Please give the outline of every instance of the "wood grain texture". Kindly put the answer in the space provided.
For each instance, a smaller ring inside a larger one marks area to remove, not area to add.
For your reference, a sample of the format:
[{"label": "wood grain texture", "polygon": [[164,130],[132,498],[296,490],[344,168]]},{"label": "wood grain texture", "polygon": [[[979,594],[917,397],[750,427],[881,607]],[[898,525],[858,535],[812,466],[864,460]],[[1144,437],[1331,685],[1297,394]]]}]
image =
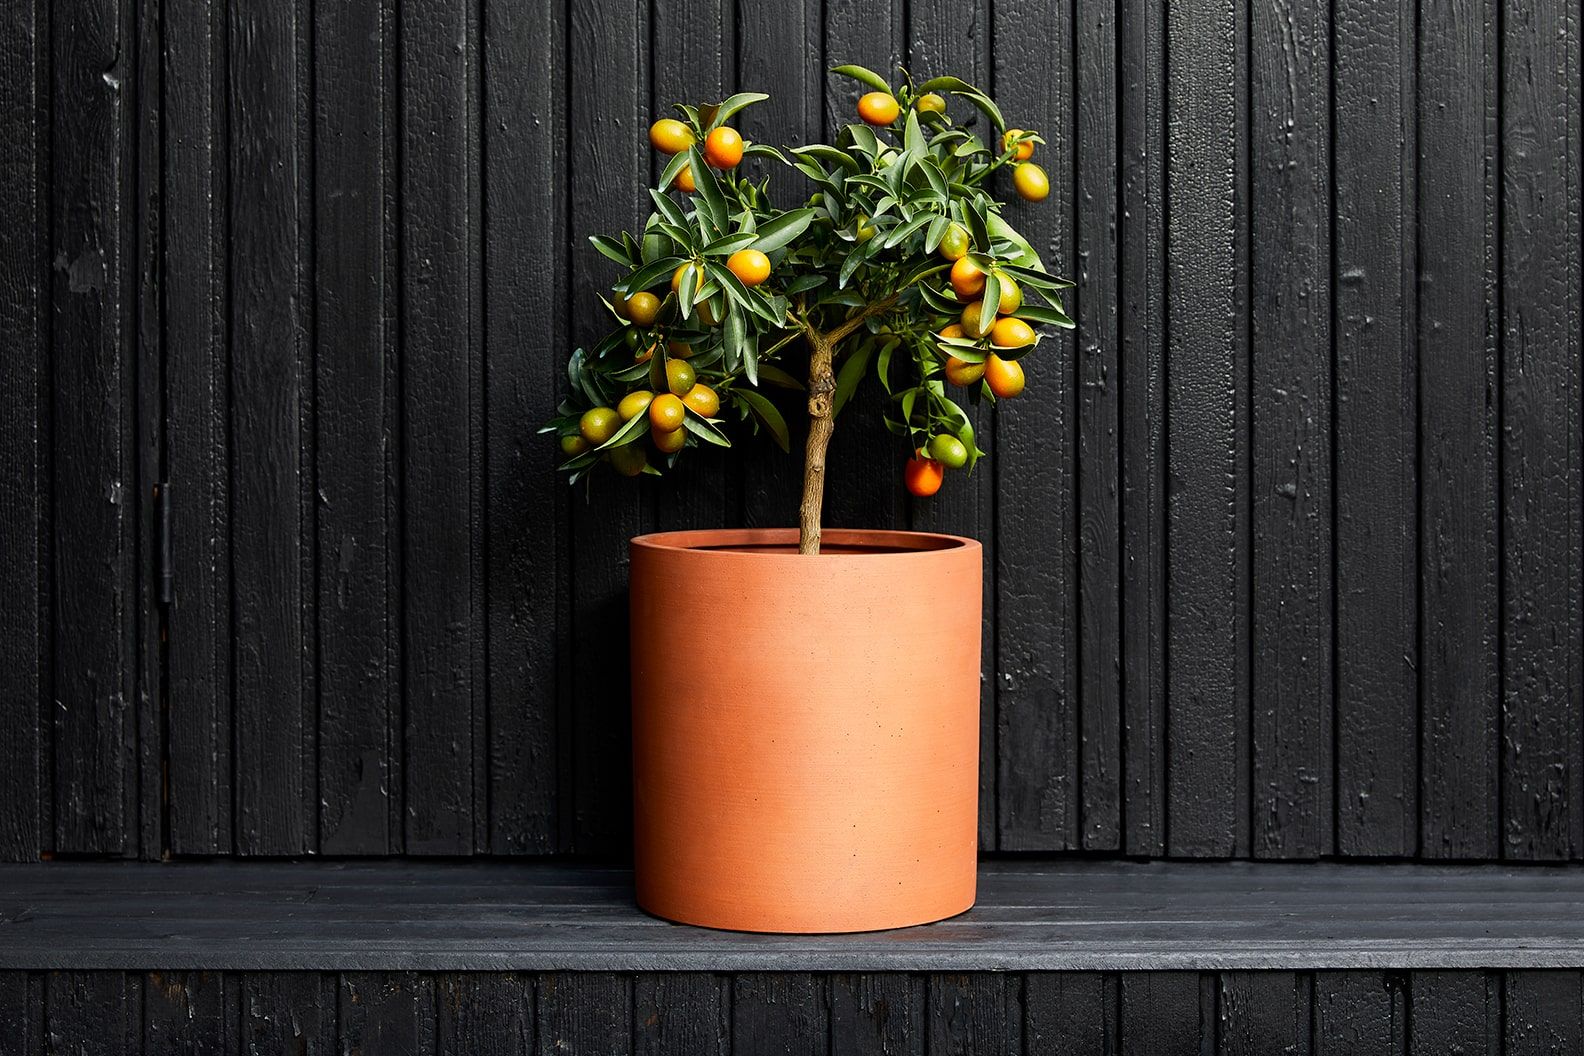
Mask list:
[{"label": "wood grain texture", "polygon": [[1096,5],[1074,5],[1075,98],[1081,99],[1071,136],[1075,186],[1073,246],[1070,262],[1078,295],[1068,307],[1080,324],[1074,344],[1077,442],[1078,664],[1080,715],[1080,845],[1088,851],[1116,851],[1123,845],[1122,627],[1120,371],[1120,274],[1121,244],[1118,179],[1120,117],[1117,2]]},{"label": "wood grain texture", "polygon": [[731,1017],[731,982],[727,976],[704,973],[690,974],[638,975],[633,980],[634,1056],[661,1056],[665,1054],[696,1054],[700,1056],[725,1056],[732,1048]]},{"label": "wood grain texture", "polygon": [[[574,802],[570,847],[580,852],[625,856],[630,848],[630,730],[628,723],[627,539],[653,527],[653,495],[649,481],[634,483],[603,472],[592,475],[571,494],[573,589],[577,603],[572,619],[572,727],[569,731]],[[589,348],[604,334],[609,315],[594,295],[614,278],[614,267],[585,240],[589,232],[639,228],[652,206],[644,191],[651,166],[646,131],[650,121],[650,7],[635,0],[597,0],[570,7],[568,125],[583,130],[567,152],[574,171],[583,175],[571,183],[571,343]]]},{"label": "wood grain texture", "polygon": [[[990,461],[982,470],[995,474],[997,531],[995,554],[995,642],[999,848],[1006,850],[1059,850],[1081,844],[1081,706],[1079,696],[1077,507],[1070,499],[1075,487],[1074,339],[1064,331],[1045,337],[1033,355],[1022,361],[1030,382],[1022,396],[995,404],[997,431]],[[1050,198],[1028,205],[1013,197],[1006,214],[1053,272],[1074,274],[1075,119],[1074,18],[1071,4],[1002,3],[995,19],[994,92],[1004,113],[1043,117],[1037,130],[1056,146],[1036,149],[1052,185]]]},{"label": "wood grain texture", "polygon": [[1252,472],[1252,799],[1251,850],[1256,857],[1314,857],[1331,852],[1333,829],[1333,581],[1331,200],[1331,21],[1319,6],[1274,0],[1251,0],[1250,127],[1252,227],[1250,233]]},{"label": "wood grain texture", "polygon": [[537,1010],[537,1053],[600,1053],[606,1056],[622,1056],[632,1052],[632,981],[624,976],[601,973],[562,975],[541,975],[536,978]]},{"label": "wood grain texture", "polygon": [[214,972],[150,972],[142,980],[144,998],[142,1051],[150,1053],[169,1052],[173,1053],[214,1054],[238,1051],[239,1004],[234,990],[238,981]]},{"label": "wood grain texture", "polygon": [[395,233],[384,180],[395,149],[387,100],[392,88],[390,17],[383,0],[360,1],[314,11],[314,206],[316,219],[314,309],[316,319],[313,386],[317,485],[312,509],[317,546],[316,603],[319,658],[319,849],[329,854],[385,854],[402,848],[400,768],[399,557],[394,539],[395,339],[390,311],[395,263],[387,254]]},{"label": "wood grain texture", "polygon": [[128,307],[128,195],[133,164],[128,145],[130,55],[125,8],[116,0],[87,1],[50,7],[50,238],[52,450],[51,575],[53,641],[71,643],[52,649],[53,850],[112,854],[135,849],[137,831],[133,760],[134,589],[133,534],[136,485],[132,446],[134,403]]},{"label": "wood grain texture", "polygon": [[732,1030],[734,1045],[770,1056],[822,1056],[829,1048],[827,989],[826,980],[818,976],[780,972],[736,976],[733,981]]},{"label": "wood grain texture", "polygon": [[[773,92],[739,122],[749,140],[802,143],[840,131],[858,91],[828,64],[964,74],[999,97],[1012,123],[1040,129],[1055,195],[1006,207],[1054,265],[1077,276],[1078,333],[1046,341],[1020,399],[972,411],[991,459],[928,502],[907,500],[896,477],[904,454],[872,419],[882,395],[865,392],[836,432],[830,522],[967,531],[986,544],[980,831],[983,850],[1142,855],[1580,860],[1584,855],[1584,516],[1582,508],[1580,12],[1559,0],[1340,0],[1331,8],[1245,0],[1193,7],[1140,0],[732,4],[728,0],[201,2],[23,2],[1,25],[0,333],[7,406],[0,428],[0,663],[0,857],[585,853],[621,860],[628,852],[626,538],[650,528],[791,521],[798,463],[747,437],[729,458],[698,457],[672,482],[562,484],[553,443],[533,432],[559,401],[569,349],[596,339],[611,268],[583,236],[638,223],[657,164],[642,131],[664,104],[745,89]],[[174,597],[161,605],[155,557],[170,546]],[[160,535],[154,485],[169,482],[170,534]],[[775,200],[794,206],[805,187],[777,174]]]},{"label": "wood grain texture", "polygon": [[1420,498],[1421,854],[1432,857],[1494,857],[1498,854],[1499,556],[1498,528],[1498,321],[1496,307],[1497,232],[1495,46],[1496,7],[1480,0],[1435,0],[1420,12],[1418,54],[1419,327],[1421,492]]},{"label": "wood grain texture", "polygon": [[[745,982],[753,993],[764,989],[754,977],[667,972],[634,977],[569,975],[423,974],[177,976],[94,973],[0,975],[0,1025],[7,1027],[5,1052],[23,1054],[284,1052],[301,1053],[522,1053],[723,1052],[846,1051],[900,1053],[925,1051],[916,1035],[900,1032],[873,1048],[874,1037],[834,1017],[828,1024],[785,1014],[765,1025],[782,1033],[742,1032],[695,1047],[650,1047],[642,1007],[603,1004],[629,982],[678,993],[713,979],[721,989]],[[960,983],[931,1051],[957,1051],[970,1042],[975,1053],[1295,1053],[1481,1053],[1520,1056],[1575,1053],[1580,1042],[1579,977],[1575,972],[1468,972],[1393,975],[1362,972],[1309,976],[1280,973],[1113,975],[1019,973],[970,979],[982,985],[977,1006]],[[943,976],[889,972],[866,983],[873,993],[903,994],[942,984]],[[535,1030],[535,989],[548,996],[561,1023],[552,1031]],[[1003,1021],[997,995],[1031,994],[1025,1017]],[[786,975],[787,985],[821,990],[840,976]],[[1404,1011],[1411,1000],[1414,1011],[1411,1031]]]},{"label": "wood grain texture", "polygon": [[[562,849],[567,839],[561,819],[570,809],[570,784],[560,749],[570,727],[568,670],[572,593],[568,505],[578,499],[555,471],[560,454],[535,431],[559,403],[571,338],[564,324],[569,300],[568,166],[560,148],[567,131],[565,5],[559,1],[485,4],[483,40],[484,349],[486,376],[487,479],[486,483],[489,721],[489,849],[495,853],[540,853]],[[543,237],[556,265],[546,274],[522,247]],[[518,56],[537,52],[540,60],[524,65]]]},{"label": "wood grain texture", "polygon": [[1516,0],[1503,7],[1500,92],[1502,112],[1500,238],[1502,651],[1501,656],[1501,853],[1508,858],[1569,859],[1584,851],[1584,554],[1584,453],[1580,450],[1581,354],[1584,350],[1581,267],[1581,147],[1580,86],[1581,16],[1577,5]]},{"label": "wood grain texture", "polygon": [[1205,1056],[1215,1051],[1214,991],[1208,989],[1211,980],[1195,973],[1149,971],[1124,974],[1119,981],[1119,1002],[1122,1026],[1121,1053],[1125,1056],[1161,1056],[1198,1053]]},{"label": "wood grain texture", "polygon": [[338,979],[337,1028],[338,1044],[342,1051],[367,1055],[418,1056],[436,1051],[437,1021],[436,981],[434,977],[412,973],[346,973]]},{"label": "wood grain texture", "polygon": [[1024,978],[1024,1045],[1029,1052],[1057,1056],[1077,1056],[1100,1053],[1113,1054],[1120,1051],[1120,1032],[1119,979],[1095,973],[1030,974]]},{"label": "wood grain texture", "polygon": [[1318,1056],[1336,1054],[1394,1056],[1406,1051],[1407,995],[1402,976],[1371,972],[1316,972],[1313,979],[1313,1052]]},{"label": "wood grain texture", "polygon": [[7,411],[0,418],[0,531],[7,542],[0,549],[0,580],[8,585],[0,602],[0,701],[0,848],[0,861],[36,860],[53,797],[41,785],[41,760],[49,745],[42,704],[51,673],[45,559],[48,531],[49,379],[46,355],[49,322],[45,265],[49,203],[43,197],[50,130],[37,122],[42,99],[41,72],[48,64],[48,28],[38,8],[18,11],[0,41],[0,209],[9,220],[0,229],[0,345],[9,350],[0,360],[0,387],[7,395]]},{"label": "wood grain texture", "polygon": [[931,975],[928,986],[928,1049],[931,1054],[948,1054],[952,1056],[1016,1056],[1022,1052],[1022,979],[1014,975],[981,972],[977,973]]},{"label": "wood grain texture", "polygon": [[[361,1039],[367,1033],[370,1014],[383,1021],[396,1006],[382,1001],[360,1017],[360,1009],[338,1010],[338,1003],[346,999],[333,975],[309,972],[284,972],[280,973],[249,973],[239,978],[240,1034],[249,1052],[290,1052],[308,1056],[325,1056],[340,1051],[338,1041],[347,1040],[352,1052],[377,1051],[361,1049]],[[371,982],[364,988],[372,1000],[377,986]],[[338,1039],[338,1026],[344,1018],[345,1025]],[[383,1023],[374,1029],[383,1032]],[[360,1048],[351,1048],[352,1041]]]},{"label": "wood grain texture", "polygon": [[173,593],[166,610],[165,756],[168,761],[168,846],[176,854],[227,854],[233,849],[232,668],[228,316],[228,204],[226,25],[220,7],[195,3],[167,11],[162,28],[165,43],[163,177],[164,244],[181,250],[164,254],[165,479],[172,482],[169,493]]},{"label": "wood grain texture", "polygon": [[1410,1056],[1451,1053],[1494,1054],[1501,1051],[1501,978],[1493,973],[1475,972],[1425,972],[1414,975],[1411,992],[1409,1050]]},{"label": "wood grain texture", "polygon": [[306,128],[302,9],[296,4],[252,0],[226,7],[229,191],[229,289],[230,495],[231,599],[235,839],[242,854],[304,853],[316,847],[316,714],[311,629],[312,538],[304,512],[304,488],[311,479],[312,454],[304,445],[304,428],[311,423],[311,340],[304,298],[307,291],[311,224],[305,200],[309,181],[300,133]]},{"label": "wood grain texture", "polygon": [[1577,1052],[1584,1046],[1584,1009],[1581,1005],[1581,977],[1579,972],[1518,971],[1503,974],[1503,1052],[1512,1056],[1549,1056]]},{"label": "wood grain texture", "polygon": [[1167,796],[1166,773],[1168,699],[1166,687],[1166,325],[1165,270],[1166,254],[1165,8],[1148,0],[1119,0],[1117,12],[1120,143],[1119,177],[1121,250],[1119,296],[1121,503],[1121,608],[1120,648],[1122,653],[1124,849],[1131,854],[1156,855],[1165,853]]},{"label": "wood grain texture", "polygon": [[466,1053],[478,1056],[531,1056],[536,1040],[534,985],[532,977],[518,974],[494,973],[440,976],[435,980],[437,1017],[436,1030],[436,1051],[443,1053]]},{"label": "wood grain texture", "polygon": [[922,1056],[927,1050],[927,1008],[928,980],[922,976],[894,973],[833,974],[829,979],[829,992],[831,1056]]},{"label": "wood grain texture", "polygon": [[1418,846],[1418,484],[1416,294],[1414,20],[1402,5],[1339,0],[1333,22],[1334,193],[1333,206],[1334,419],[1336,700],[1336,851],[1347,854],[1412,856]]},{"label": "wood grain texture", "polygon": [[475,758],[484,730],[483,624],[480,588],[482,516],[478,484],[482,446],[482,394],[477,269],[477,115],[474,109],[477,35],[468,8],[430,0],[407,0],[401,4],[402,181],[401,185],[404,576],[405,762],[406,848],[409,853],[462,854],[475,847],[476,787],[483,778]]},{"label": "wood grain texture", "polygon": [[1246,332],[1239,265],[1243,216],[1239,192],[1240,103],[1236,77],[1225,76],[1239,64],[1243,0],[1222,0],[1193,10],[1173,4],[1167,14],[1167,329],[1167,558],[1167,678],[1171,702],[1168,724],[1166,849],[1168,854],[1222,856],[1246,852],[1249,796],[1246,752],[1240,750],[1248,727],[1247,430],[1243,407],[1247,387]]}]

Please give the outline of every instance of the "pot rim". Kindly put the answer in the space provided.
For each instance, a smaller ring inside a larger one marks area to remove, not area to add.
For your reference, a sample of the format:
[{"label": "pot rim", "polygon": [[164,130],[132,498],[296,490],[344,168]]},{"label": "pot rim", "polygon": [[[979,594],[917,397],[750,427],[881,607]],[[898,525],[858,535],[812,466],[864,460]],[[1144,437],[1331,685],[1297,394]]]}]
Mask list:
[{"label": "pot rim", "polygon": [[[798,528],[746,528],[742,529],[699,529],[653,533],[632,537],[632,548],[661,552],[684,552],[697,555],[739,559],[749,557],[760,560],[804,560],[796,550],[799,534]],[[972,538],[941,533],[902,530],[826,528],[821,531],[822,544],[841,548],[833,552],[822,552],[820,557],[898,561],[919,560],[939,555],[981,550],[981,544]]]}]

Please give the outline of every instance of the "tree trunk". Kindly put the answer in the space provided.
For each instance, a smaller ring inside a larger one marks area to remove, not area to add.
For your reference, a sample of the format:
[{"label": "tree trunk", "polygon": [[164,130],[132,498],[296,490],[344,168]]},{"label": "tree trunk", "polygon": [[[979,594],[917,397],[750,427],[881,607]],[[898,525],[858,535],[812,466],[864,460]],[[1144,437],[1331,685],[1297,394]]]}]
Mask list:
[{"label": "tree trunk", "polygon": [[833,370],[834,344],[826,335],[810,334],[811,349],[808,392],[809,431],[807,440],[800,517],[799,554],[818,555],[820,551],[821,522],[827,448],[834,429],[833,404],[836,383]]}]

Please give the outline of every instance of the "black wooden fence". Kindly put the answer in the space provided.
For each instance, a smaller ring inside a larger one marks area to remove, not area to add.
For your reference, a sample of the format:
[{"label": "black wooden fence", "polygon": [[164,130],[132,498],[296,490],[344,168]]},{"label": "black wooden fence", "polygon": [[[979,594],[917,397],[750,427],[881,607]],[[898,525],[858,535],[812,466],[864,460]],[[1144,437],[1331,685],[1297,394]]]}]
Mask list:
[{"label": "black wooden fence", "polygon": [[[1584,525],[1581,521],[1581,10],[1572,0],[1352,0],[1290,5],[1263,0],[823,0],[192,0],[20,0],[0,20],[0,856],[623,853],[626,826],[625,539],[645,529],[793,522],[794,462],[754,444],[741,461],[705,458],[663,485],[600,479],[574,493],[555,477],[553,445],[533,432],[558,401],[567,351],[596,334],[595,293],[611,274],[583,236],[636,222],[656,166],[643,130],[669,103],[758,88],[775,96],[743,121],[750,139],[807,142],[849,121],[854,92],[824,75],[836,61],[962,75],[992,91],[1016,124],[1044,132],[1052,198],[1014,214],[1049,260],[1077,278],[1078,334],[1041,347],[1026,396],[977,417],[993,459],[928,502],[907,502],[899,485],[903,452],[862,405],[837,430],[829,522],[967,532],[987,545],[982,840],[985,850],[1200,856],[1584,857]],[[702,667],[732,617],[698,598],[688,608]]]}]

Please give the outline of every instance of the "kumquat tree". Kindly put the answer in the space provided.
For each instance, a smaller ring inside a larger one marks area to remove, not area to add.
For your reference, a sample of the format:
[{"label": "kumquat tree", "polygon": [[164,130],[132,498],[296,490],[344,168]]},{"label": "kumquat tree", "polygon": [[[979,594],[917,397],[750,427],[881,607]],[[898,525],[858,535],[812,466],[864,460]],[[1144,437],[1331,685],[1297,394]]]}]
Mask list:
[{"label": "kumquat tree", "polygon": [[[671,156],[651,197],[655,207],[641,232],[592,236],[594,246],[624,270],[605,302],[615,325],[594,348],[574,351],[569,363],[570,395],[543,431],[557,433],[573,481],[604,463],[623,475],[660,474],[698,445],[728,446],[727,417],[768,432],[788,450],[788,425],[763,388],[806,389],[809,421],[800,516],[800,553],[818,553],[827,450],[836,419],[863,378],[873,375],[890,396],[885,424],[910,445],[904,481],[915,496],[934,495],[948,470],[971,470],[982,453],[959,401],[1018,397],[1026,384],[1022,360],[1040,341],[1039,327],[1073,327],[1057,294],[1071,283],[1048,273],[1035,250],[1005,217],[991,187],[1005,176],[1020,198],[1036,203],[1048,195],[1049,179],[1032,158],[1041,136],[1008,126],[993,100],[954,76],[892,86],[873,71],[849,64],[833,70],[870,88],[836,143],[785,148],[746,142],[728,121],[767,95],[741,92],[714,106],[678,106],[679,117],[657,120],[648,133],[655,149]],[[751,157],[797,170],[813,188],[805,203],[784,210],[771,202],[771,177],[744,173]],[[964,104],[992,127],[988,142],[953,118],[947,99]]]}]

